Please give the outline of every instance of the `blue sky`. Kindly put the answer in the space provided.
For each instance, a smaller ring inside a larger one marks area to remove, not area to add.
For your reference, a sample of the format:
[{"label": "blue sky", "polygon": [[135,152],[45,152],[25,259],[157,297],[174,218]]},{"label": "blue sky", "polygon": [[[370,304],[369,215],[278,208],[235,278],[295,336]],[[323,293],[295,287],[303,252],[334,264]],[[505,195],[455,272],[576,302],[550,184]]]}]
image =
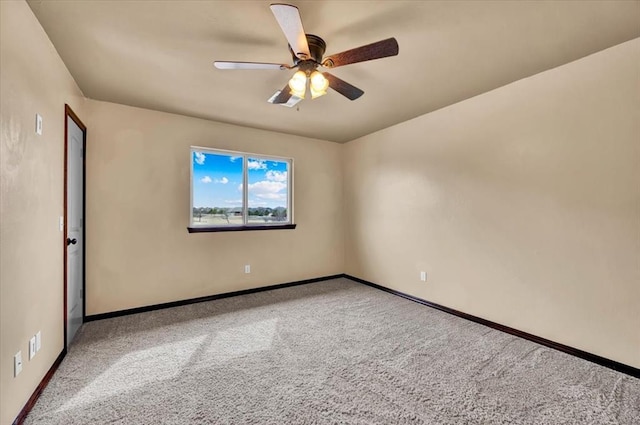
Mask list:
[{"label": "blue sky", "polygon": [[[193,207],[226,207],[233,208],[242,206],[242,173],[243,161],[242,157],[195,151],[192,158],[193,172]],[[248,169],[249,208],[260,207],[287,207],[288,164],[283,161],[275,161],[252,158],[248,156]]]}]

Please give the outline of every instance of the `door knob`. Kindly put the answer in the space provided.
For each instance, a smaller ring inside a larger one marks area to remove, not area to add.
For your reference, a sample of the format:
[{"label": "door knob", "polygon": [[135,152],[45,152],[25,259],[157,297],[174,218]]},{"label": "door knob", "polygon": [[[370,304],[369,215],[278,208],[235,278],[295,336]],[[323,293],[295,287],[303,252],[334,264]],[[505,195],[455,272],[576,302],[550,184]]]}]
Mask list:
[{"label": "door knob", "polygon": [[77,239],[75,238],[72,239],[68,238],[67,239],[67,245],[71,245],[71,244],[75,245],[77,243]]}]

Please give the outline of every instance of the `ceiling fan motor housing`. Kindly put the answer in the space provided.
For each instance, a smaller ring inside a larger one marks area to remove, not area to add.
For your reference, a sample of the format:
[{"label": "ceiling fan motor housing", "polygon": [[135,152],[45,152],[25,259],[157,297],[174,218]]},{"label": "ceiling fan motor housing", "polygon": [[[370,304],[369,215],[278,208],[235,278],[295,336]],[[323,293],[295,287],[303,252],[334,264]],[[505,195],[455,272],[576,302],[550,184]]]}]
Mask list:
[{"label": "ceiling fan motor housing", "polygon": [[314,62],[320,64],[326,49],[326,45],[325,41],[321,38],[315,35],[311,34],[305,34],[307,41],[311,57],[304,59],[299,58],[289,44],[289,49],[292,55],[293,61],[296,66],[301,62],[309,60]]}]

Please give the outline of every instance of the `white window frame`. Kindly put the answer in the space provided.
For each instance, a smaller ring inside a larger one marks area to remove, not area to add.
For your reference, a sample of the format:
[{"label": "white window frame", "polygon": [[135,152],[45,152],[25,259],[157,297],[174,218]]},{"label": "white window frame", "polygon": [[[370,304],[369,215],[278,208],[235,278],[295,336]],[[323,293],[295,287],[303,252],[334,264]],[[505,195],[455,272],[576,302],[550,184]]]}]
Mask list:
[{"label": "white window frame", "polygon": [[[206,147],[194,146],[190,146],[190,160],[189,164],[190,172],[190,194],[189,217],[189,229],[215,229],[242,230],[273,228],[277,228],[285,226],[289,228],[294,225],[293,204],[293,173],[293,158],[251,153],[247,152],[227,150]],[[194,169],[193,164],[195,152],[199,152],[240,157],[242,158],[242,212],[243,222],[241,225],[235,224],[226,224],[216,225],[195,223],[193,215],[193,202],[194,188],[193,173]],[[287,221],[270,222],[260,223],[248,223],[248,159],[283,162],[287,162]]]}]

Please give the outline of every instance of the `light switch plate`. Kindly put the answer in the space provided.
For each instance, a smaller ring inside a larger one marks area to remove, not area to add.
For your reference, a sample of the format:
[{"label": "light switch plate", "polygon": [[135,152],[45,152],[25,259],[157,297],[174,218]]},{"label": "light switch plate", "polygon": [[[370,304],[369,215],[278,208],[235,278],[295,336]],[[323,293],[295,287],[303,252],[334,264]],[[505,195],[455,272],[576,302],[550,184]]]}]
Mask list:
[{"label": "light switch plate", "polygon": [[65,217],[61,216],[59,218],[59,231],[62,232],[64,231],[64,218]]},{"label": "light switch plate", "polygon": [[41,115],[37,114],[36,115],[36,134],[41,135],[42,135],[43,129],[43,121]]},{"label": "light switch plate", "polygon": [[41,347],[41,331],[38,331],[36,334],[35,339],[36,337],[36,352],[40,351]]}]

